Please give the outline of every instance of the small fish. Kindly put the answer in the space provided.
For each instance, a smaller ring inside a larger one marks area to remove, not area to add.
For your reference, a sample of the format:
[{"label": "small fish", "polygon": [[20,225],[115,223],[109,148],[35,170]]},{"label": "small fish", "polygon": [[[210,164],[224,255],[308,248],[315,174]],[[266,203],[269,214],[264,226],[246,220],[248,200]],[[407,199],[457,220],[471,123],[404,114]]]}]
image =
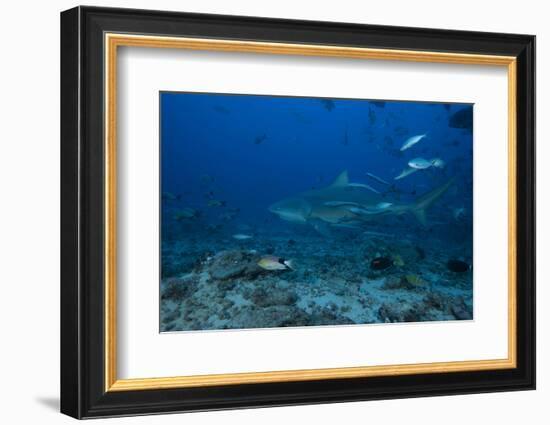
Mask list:
[{"label": "small fish", "polygon": [[236,217],[237,213],[235,212],[225,212],[227,213],[220,214],[219,217],[220,220],[228,221],[232,220]]},{"label": "small fish", "polygon": [[260,259],[257,264],[262,268],[266,270],[272,271],[283,270],[293,270],[294,268],[291,260],[286,260],[277,256],[273,256],[269,255],[270,256],[265,256]]},{"label": "small fish", "polygon": [[241,233],[232,235],[233,238],[237,240],[248,240],[254,238],[250,235],[246,234],[239,234]]},{"label": "small fish", "polygon": [[333,100],[329,99],[320,99],[320,101],[325,109],[330,112],[331,111],[335,108],[335,104]]},{"label": "small fish", "polygon": [[376,270],[384,270],[392,266],[393,264],[393,260],[387,257],[376,257],[371,261],[370,265],[371,269]]},{"label": "small fish", "polygon": [[450,259],[447,263],[447,268],[451,271],[457,273],[463,273],[468,271],[472,269],[471,265],[463,261],[454,259]]},{"label": "small fish", "polygon": [[380,108],[384,108],[386,104],[386,102],[384,101],[376,101],[370,100],[369,103]]},{"label": "small fish", "polygon": [[417,287],[420,287],[428,285],[428,282],[417,275],[413,274],[408,274],[404,277],[408,283]]},{"label": "small fish", "polygon": [[221,114],[229,114],[230,112],[230,110],[225,107],[224,107],[220,105],[216,105],[212,108],[217,112]]},{"label": "small fish", "polygon": [[410,168],[403,170],[399,175],[394,178],[394,180],[398,180],[403,178],[409,175],[418,171],[420,170],[416,168]]},{"label": "small fish", "polygon": [[368,172],[364,174],[371,178],[378,182],[386,185],[390,185],[390,183],[375,175],[369,172]]},{"label": "small fish", "polygon": [[412,168],[418,169],[420,170],[427,169],[433,166],[441,169],[445,167],[445,163],[442,159],[438,158],[435,158],[431,160],[427,160],[423,158],[414,158],[408,162],[408,165]]},{"label": "small fish", "polygon": [[262,143],[267,139],[267,135],[265,134],[260,135],[256,136],[254,140],[254,144],[258,145]]},{"label": "small fish", "polygon": [[427,160],[423,158],[414,158],[408,162],[409,167],[420,170],[426,169],[432,167],[433,163],[432,161]]},{"label": "small fish", "polygon": [[400,149],[400,151],[403,151],[410,148],[411,147],[427,136],[427,134],[423,134],[419,135],[413,136],[406,140]]},{"label": "small fish", "polygon": [[175,220],[179,221],[187,219],[194,219],[198,217],[200,213],[199,212],[199,211],[192,208],[187,207],[180,210],[176,211],[173,217]]},{"label": "small fish", "polygon": [[381,193],[377,190],[368,185],[360,183],[349,183],[348,186],[350,187],[354,187],[363,188],[371,191],[375,193],[379,194]]},{"label": "small fish", "polygon": [[169,201],[173,201],[180,200],[182,196],[180,195],[174,195],[173,193],[169,192],[163,192],[162,195],[162,200]]},{"label": "small fish", "polygon": [[466,129],[472,131],[473,123],[473,111],[472,107],[466,107],[456,112],[450,116],[448,124],[450,128]]},{"label": "small fish", "polygon": [[400,267],[404,266],[405,264],[405,263],[400,255],[394,255],[393,258],[393,262],[395,266]]},{"label": "small fish", "polygon": [[226,205],[226,201],[216,200],[217,199],[212,199],[207,202],[208,207],[222,207]]},{"label": "small fish", "polygon": [[369,111],[368,115],[369,119],[369,123],[372,127],[376,122],[376,116],[375,112],[371,109],[369,107]]}]

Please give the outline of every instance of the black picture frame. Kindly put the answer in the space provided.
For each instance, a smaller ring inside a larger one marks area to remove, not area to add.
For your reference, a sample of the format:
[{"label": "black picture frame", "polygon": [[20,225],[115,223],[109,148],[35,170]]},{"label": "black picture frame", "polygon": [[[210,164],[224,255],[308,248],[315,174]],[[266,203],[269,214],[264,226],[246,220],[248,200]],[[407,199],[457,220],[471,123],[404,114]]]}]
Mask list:
[{"label": "black picture frame", "polygon": [[[305,404],[535,389],[535,37],[530,35],[505,34],[276,19],[89,7],[77,7],[61,13],[61,412],[76,418],[83,418]],[[104,32],[130,33],[292,43],[514,56],[517,60],[517,366],[512,369],[288,382],[111,392],[105,392],[104,291],[104,145]]]}]

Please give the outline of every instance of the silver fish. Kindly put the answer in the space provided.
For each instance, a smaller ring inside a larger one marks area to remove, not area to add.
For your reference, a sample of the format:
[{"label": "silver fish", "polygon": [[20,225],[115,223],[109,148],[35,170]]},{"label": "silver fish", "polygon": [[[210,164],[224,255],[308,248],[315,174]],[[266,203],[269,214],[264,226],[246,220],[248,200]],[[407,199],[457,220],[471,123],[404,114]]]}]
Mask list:
[{"label": "silver fish", "polygon": [[411,147],[416,144],[425,137],[426,137],[427,134],[419,134],[421,135],[416,135],[411,137],[406,140],[400,149],[400,151],[403,151],[410,148]]},{"label": "silver fish", "polygon": [[235,234],[231,236],[237,240],[246,240],[254,238],[250,235],[246,234]]},{"label": "silver fish", "polygon": [[432,167],[433,163],[432,161],[427,160],[423,158],[414,158],[408,162],[409,167],[420,170],[425,169]]}]

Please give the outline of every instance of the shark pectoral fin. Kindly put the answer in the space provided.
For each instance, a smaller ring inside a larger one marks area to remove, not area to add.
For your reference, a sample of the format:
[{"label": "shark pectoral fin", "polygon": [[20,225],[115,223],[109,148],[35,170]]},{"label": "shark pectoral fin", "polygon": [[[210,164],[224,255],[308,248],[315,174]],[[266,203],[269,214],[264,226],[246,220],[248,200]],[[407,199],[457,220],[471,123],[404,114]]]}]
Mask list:
[{"label": "shark pectoral fin", "polygon": [[333,235],[327,223],[319,221],[316,221],[312,223],[312,227],[320,234],[325,237],[332,237]]},{"label": "shark pectoral fin", "polygon": [[427,221],[426,211],[438,198],[444,194],[447,190],[454,182],[455,178],[453,177],[446,183],[439,187],[424,195],[417,199],[410,210],[413,214],[423,226],[427,226],[428,222]]}]

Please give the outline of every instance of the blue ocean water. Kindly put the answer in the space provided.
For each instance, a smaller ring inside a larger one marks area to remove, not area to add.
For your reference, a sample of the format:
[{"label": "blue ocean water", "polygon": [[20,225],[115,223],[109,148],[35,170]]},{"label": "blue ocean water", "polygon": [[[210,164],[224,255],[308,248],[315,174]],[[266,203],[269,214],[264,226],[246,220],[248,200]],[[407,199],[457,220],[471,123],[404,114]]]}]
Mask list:
[{"label": "blue ocean water", "polygon": [[[473,105],[468,104],[197,93],[161,92],[161,330],[170,331],[442,320],[472,319],[472,279]],[[273,206],[282,200],[283,213],[279,214]],[[404,149],[404,144],[416,136],[419,141]]]}]

